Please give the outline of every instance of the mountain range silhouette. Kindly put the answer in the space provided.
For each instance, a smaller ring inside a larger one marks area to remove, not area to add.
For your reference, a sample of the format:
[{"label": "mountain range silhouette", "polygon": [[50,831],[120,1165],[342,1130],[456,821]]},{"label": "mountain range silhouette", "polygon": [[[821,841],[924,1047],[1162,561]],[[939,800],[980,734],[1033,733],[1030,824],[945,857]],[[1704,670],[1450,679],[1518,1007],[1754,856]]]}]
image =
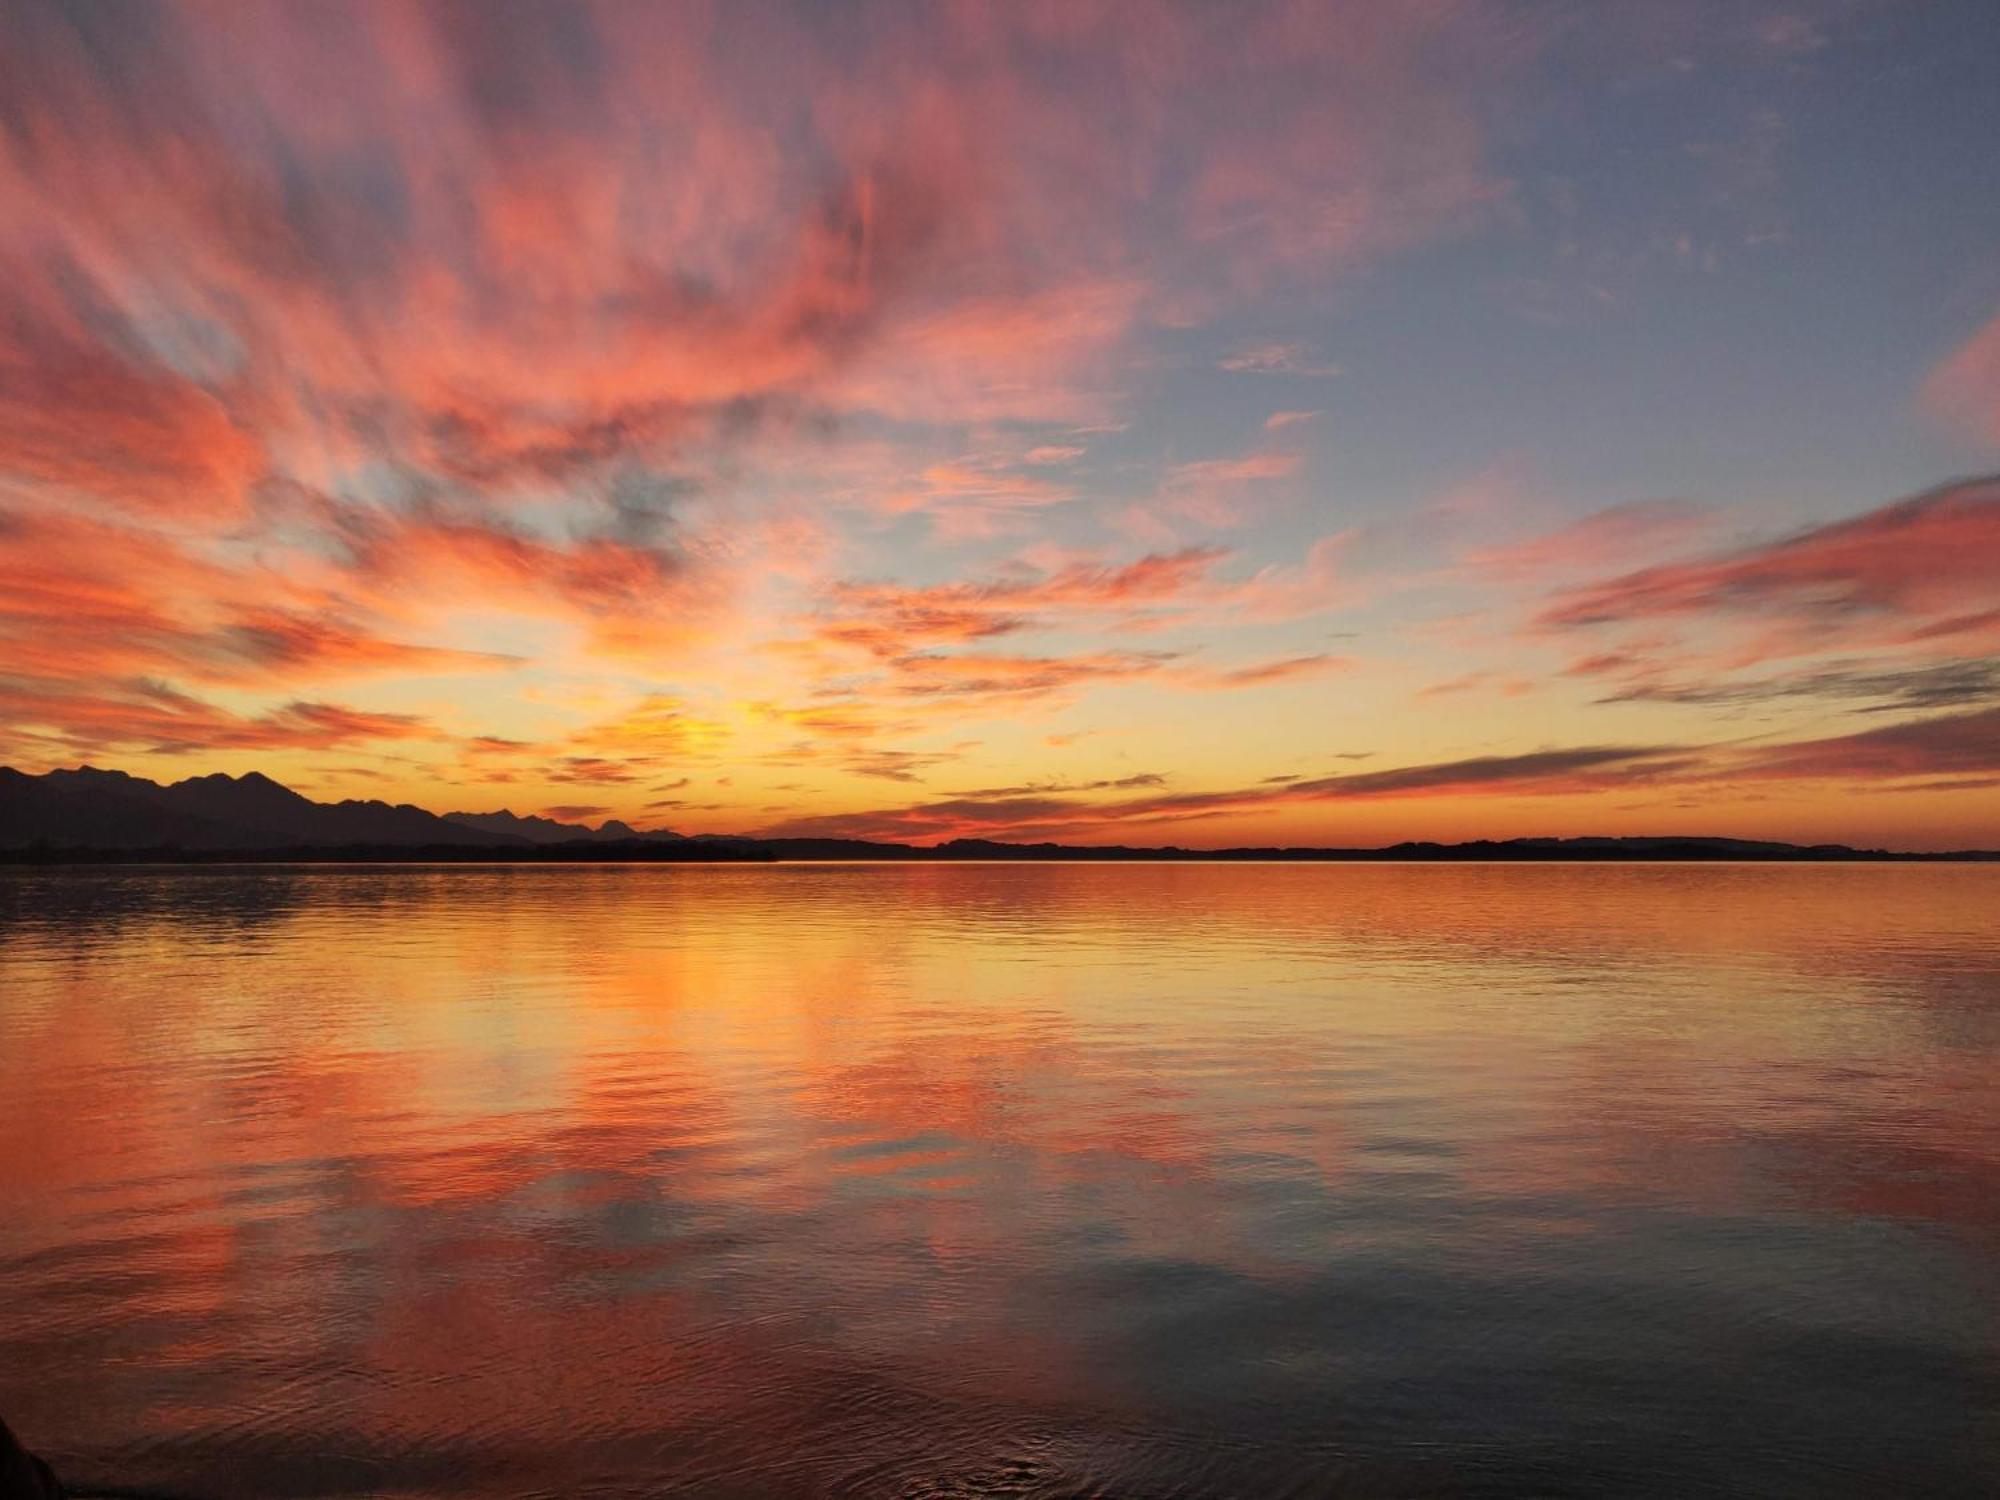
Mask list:
[{"label": "mountain range silhouette", "polygon": [[614,819],[595,828],[509,812],[436,814],[412,805],[369,800],[316,803],[257,771],[234,777],[219,772],[164,785],[125,773],[86,766],[34,776],[0,766],[0,848],[21,849],[38,845],[65,850],[177,849],[199,851],[454,846],[505,851],[572,843],[684,842],[672,831],[640,831]]},{"label": "mountain range silhouette", "polygon": [[1452,843],[1406,842],[1374,849],[1271,847],[1216,849],[1011,843],[962,838],[931,847],[850,839],[688,835],[665,829],[641,830],[615,818],[594,826],[508,811],[434,813],[418,807],[375,800],[313,801],[257,771],[234,777],[220,772],[164,785],[120,771],[85,766],[33,775],[0,766],[0,860],[25,861],[296,859],[677,860],[811,859],[1062,860],[1234,859],[1248,860],[1994,860],[2000,852],[1909,853],[1716,837],[1660,836],[1529,838]]}]

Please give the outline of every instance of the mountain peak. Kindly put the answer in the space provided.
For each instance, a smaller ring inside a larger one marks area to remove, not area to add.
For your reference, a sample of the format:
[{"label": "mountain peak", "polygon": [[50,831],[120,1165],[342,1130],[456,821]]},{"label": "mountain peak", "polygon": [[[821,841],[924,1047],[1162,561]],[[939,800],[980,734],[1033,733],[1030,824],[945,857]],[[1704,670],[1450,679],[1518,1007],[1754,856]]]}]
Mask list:
[{"label": "mountain peak", "polygon": [[210,812],[235,808],[268,809],[274,807],[293,809],[314,805],[306,798],[257,770],[237,776],[221,772],[187,778],[170,786],[167,790],[187,797],[200,799]]},{"label": "mountain peak", "polygon": [[285,849],[297,847],[468,845],[487,847],[518,846],[527,841],[514,834],[457,826],[415,806],[352,801],[334,805],[315,802],[257,770],[237,776],[216,772],[165,785],[125,773],[85,767],[5,780],[5,818],[0,820],[0,846],[25,847],[40,842],[63,849]]},{"label": "mountain peak", "polygon": [[54,779],[59,783],[141,784],[139,779],[124,771],[107,769],[86,764],[71,768],[57,768],[45,773],[45,777]]},{"label": "mountain peak", "polygon": [[454,812],[443,815],[446,821],[466,828],[521,838],[537,844],[565,844],[585,841],[678,840],[680,836],[669,832],[649,832],[637,830],[620,820],[610,818],[596,828],[587,824],[566,822],[539,815],[517,815],[508,809],[492,812]]}]

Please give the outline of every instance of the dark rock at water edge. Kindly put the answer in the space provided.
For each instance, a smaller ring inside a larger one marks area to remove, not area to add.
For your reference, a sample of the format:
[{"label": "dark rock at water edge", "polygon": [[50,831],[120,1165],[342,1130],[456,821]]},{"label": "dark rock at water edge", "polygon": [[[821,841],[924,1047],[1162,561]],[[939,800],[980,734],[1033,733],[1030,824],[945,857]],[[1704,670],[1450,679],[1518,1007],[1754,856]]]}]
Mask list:
[{"label": "dark rock at water edge", "polygon": [[0,1500],[63,1500],[67,1493],[47,1464],[22,1447],[4,1421],[0,1419]]}]

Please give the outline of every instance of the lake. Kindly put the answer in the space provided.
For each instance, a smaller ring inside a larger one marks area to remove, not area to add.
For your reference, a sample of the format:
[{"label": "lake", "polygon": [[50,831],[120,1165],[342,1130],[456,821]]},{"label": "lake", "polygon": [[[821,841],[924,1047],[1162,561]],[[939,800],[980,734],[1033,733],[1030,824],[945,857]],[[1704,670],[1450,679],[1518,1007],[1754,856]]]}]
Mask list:
[{"label": "lake", "polygon": [[0,1413],[72,1483],[176,1496],[652,1496],[1990,1495],[2000,1489],[2000,866],[839,864],[726,867],[230,867],[0,872]]}]

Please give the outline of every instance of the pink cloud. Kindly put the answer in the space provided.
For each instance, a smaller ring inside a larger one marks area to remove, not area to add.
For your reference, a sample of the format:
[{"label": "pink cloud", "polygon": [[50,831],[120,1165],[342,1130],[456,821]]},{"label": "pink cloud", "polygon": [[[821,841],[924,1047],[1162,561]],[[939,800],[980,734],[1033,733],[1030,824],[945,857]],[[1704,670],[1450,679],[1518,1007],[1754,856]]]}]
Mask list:
[{"label": "pink cloud", "polygon": [[1248,346],[1224,357],[1218,363],[1218,367],[1226,372],[1326,378],[1344,373],[1340,366],[1317,359],[1304,345],[1293,343],[1270,343]]},{"label": "pink cloud", "polygon": [[1995,317],[1936,367],[1925,381],[1921,395],[1926,406],[1936,415],[1990,444],[2000,445],[2000,316]]},{"label": "pink cloud", "polygon": [[1414,695],[1419,698],[1433,698],[1480,691],[1490,692],[1507,697],[1522,697],[1534,691],[1534,683],[1526,679],[1482,669],[1424,687]]},{"label": "pink cloud", "polygon": [[1111,616],[1125,621],[1152,610],[1177,607],[1220,591],[1211,579],[1212,570],[1230,554],[1215,547],[1192,547],[1146,556],[1122,565],[1083,559],[1043,570],[1024,565],[994,578],[918,588],[859,582],[837,583],[827,592],[828,614],[816,629],[816,638],[889,656],[914,645],[972,640],[1010,633],[1057,618]]},{"label": "pink cloud", "polygon": [[1465,564],[1483,575],[1508,583],[1553,581],[1578,572],[1600,570],[1683,548],[1712,524],[1705,509],[1687,502],[1662,500],[1628,503],[1603,510],[1549,533],[1521,541],[1478,548],[1466,553]]},{"label": "pink cloud", "polygon": [[1185,673],[1181,679],[1193,687],[1248,688],[1296,681],[1351,670],[1356,664],[1352,659],[1325,653],[1317,653],[1270,660],[1218,671]]},{"label": "pink cloud", "polygon": [[1168,483],[1170,488],[1204,488],[1282,478],[1295,474],[1301,462],[1297,454],[1264,452],[1233,459],[1206,460],[1180,464],[1169,472]]},{"label": "pink cloud", "polygon": [[[1952,700],[1964,675],[1952,666],[2000,648],[2000,612],[1993,609],[1993,578],[2000,575],[2000,481],[1984,478],[1955,483],[1774,542],[1649,567],[1559,589],[1548,596],[1529,628],[1529,639],[1590,637],[1592,643],[1562,669],[1565,675],[1607,684],[1607,700],[1735,707],[1847,699],[1889,709]],[[1575,538],[1558,539],[1557,556],[1573,556]],[[1522,560],[1532,573],[1550,560],[1540,555]]]},{"label": "pink cloud", "polygon": [[151,679],[131,679],[93,684],[87,693],[39,680],[0,677],[0,752],[35,764],[73,757],[125,752],[173,755],[217,749],[271,751],[330,748],[363,742],[437,737],[437,731],[419,716],[371,712],[333,703],[299,700],[253,715],[236,713]]},{"label": "pink cloud", "polygon": [[1831,637],[1859,636],[1907,641],[1914,631],[1977,618],[1991,609],[1993,578],[2000,575],[2000,480],[1985,477],[1941,488],[1769,544],[1684,562],[1659,565],[1558,592],[1536,618],[1543,630],[1560,631],[1639,622],[1702,618],[1775,623],[1791,628],[1793,650],[1822,645]]},{"label": "pink cloud", "polygon": [[2000,708],[1986,708],[1964,713],[1910,721],[1847,735],[1812,739],[1763,747],[1746,753],[1733,768],[1733,774],[1743,777],[1853,781],[2000,772]]}]

